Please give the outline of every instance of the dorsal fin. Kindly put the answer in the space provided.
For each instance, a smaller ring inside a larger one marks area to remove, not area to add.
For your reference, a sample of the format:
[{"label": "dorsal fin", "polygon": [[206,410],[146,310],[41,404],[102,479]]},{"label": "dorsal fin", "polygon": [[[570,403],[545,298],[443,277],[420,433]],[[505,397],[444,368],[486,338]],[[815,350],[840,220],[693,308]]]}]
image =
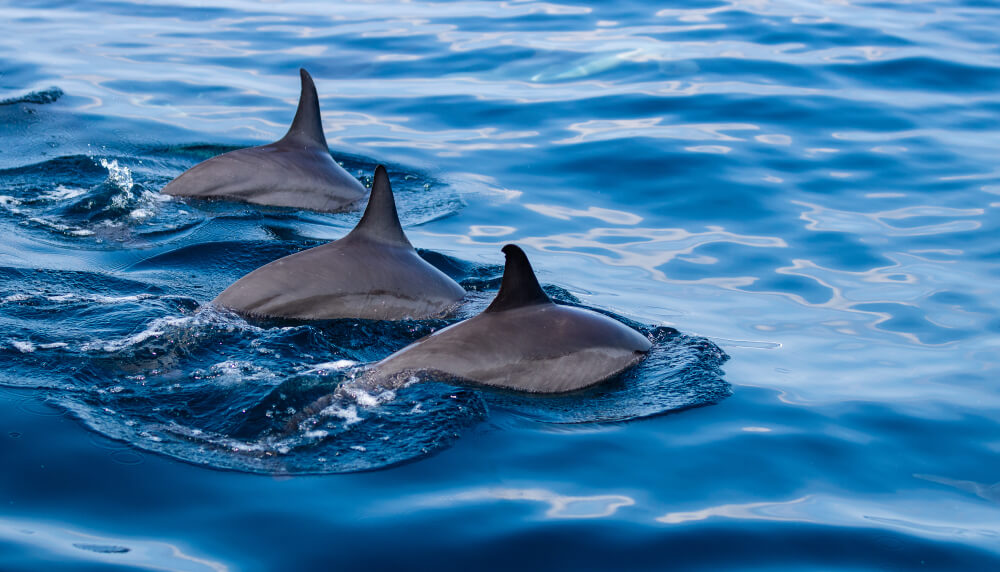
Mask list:
[{"label": "dorsal fin", "polygon": [[386,243],[404,245],[412,248],[403,231],[399,220],[386,168],[382,165],[378,165],[375,170],[373,183],[366,209],[361,219],[348,236],[360,236]]},{"label": "dorsal fin", "polygon": [[551,303],[550,299],[540,286],[526,255],[521,248],[513,244],[508,244],[501,249],[506,254],[506,262],[500,290],[485,312],[498,312],[524,306]]},{"label": "dorsal fin", "polygon": [[320,146],[324,149],[329,149],[323,131],[317,92],[313,81],[310,75],[304,68],[300,68],[301,84],[301,91],[297,111],[290,127],[283,139],[285,141],[291,140],[299,144]]}]

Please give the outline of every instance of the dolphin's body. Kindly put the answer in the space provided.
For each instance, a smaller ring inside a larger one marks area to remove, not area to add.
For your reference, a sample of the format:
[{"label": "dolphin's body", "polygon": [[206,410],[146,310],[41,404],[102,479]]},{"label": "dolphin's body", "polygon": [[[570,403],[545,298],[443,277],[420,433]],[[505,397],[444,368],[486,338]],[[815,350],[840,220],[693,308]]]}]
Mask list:
[{"label": "dolphin's body", "polygon": [[162,189],[162,193],[182,197],[235,200],[254,204],[297,208],[328,212],[342,211],[363,199],[366,191],[363,185],[335,162],[330,155],[322,127],[317,93],[311,76],[302,68],[300,72],[302,85],[298,108],[290,129],[281,140],[267,145],[240,149],[217,156],[198,164],[181,174]]},{"label": "dolphin's body", "polygon": [[479,315],[436,332],[389,356],[366,372],[366,383],[393,386],[407,382],[412,373],[423,371],[497,387],[536,393],[556,393],[578,390],[604,381],[641,361],[652,345],[647,338],[613,319],[589,310],[554,304],[540,287],[524,252],[513,244],[502,248],[507,258],[500,291],[489,307]]},{"label": "dolphin's body", "polygon": [[386,320],[416,319],[440,317],[464,297],[465,291],[450,278],[421,258],[406,238],[399,221],[386,169],[381,165],[376,168],[370,198],[362,219],[349,234],[338,240],[281,258],[257,269],[238,280],[219,295],[213,303],[245,315],[299,319],[321,319],[352,318]]}]

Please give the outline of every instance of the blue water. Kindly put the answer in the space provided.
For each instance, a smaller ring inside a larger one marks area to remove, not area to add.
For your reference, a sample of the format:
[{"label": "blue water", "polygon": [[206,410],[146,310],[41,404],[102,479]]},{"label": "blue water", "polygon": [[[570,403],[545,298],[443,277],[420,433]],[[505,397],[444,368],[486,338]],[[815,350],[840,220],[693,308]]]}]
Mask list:
[{"label": "blue water", "polygon": [[[1000,98],[1000,9],[990,2],[689,2],[663,7],[624,2],[589,4],[529,2],[379,3],[157,2],[20,2],[0,6],[0,570],[238,570],[390,568],[804,570],[1000,570],[1000,245]],[[455,319],[481,311],[497,289],[503,243],[523,245],[551,296],[627,320],[657,342],[650,360],[619,380],[581,395],[538,398],[431,382],[384,394],[343,393],[333,409],[292,430],[309,404],[373,361],[450,322],[251,322],[204,306],[230,282],[267,261],[344,235],[360,213],[326,214],[167,199],[156,192],[170,179],[207,156],[279,138],[294,113],[300,66],[315,77],[332,155],[367,185],[375,164],[388,164],[409,240],[471,293]]]}]

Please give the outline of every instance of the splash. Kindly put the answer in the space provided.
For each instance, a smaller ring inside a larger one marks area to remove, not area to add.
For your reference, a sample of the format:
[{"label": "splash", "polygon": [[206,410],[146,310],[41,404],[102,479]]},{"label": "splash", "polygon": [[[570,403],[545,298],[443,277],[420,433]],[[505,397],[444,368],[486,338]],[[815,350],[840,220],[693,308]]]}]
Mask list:
[{"label": "splash", "polygon": [[109,160],[102,158],[99,161],[101,166],[107,170],[108,174],[108,181],[116,186],[122,193],[113,196],[111,201],[112,205],[118,208],[126,208],[130,199],[134,199],[132,192],[134,185],[131,171],[126,166],[119,166],[117,159]]},{"label": "splash", "polygon": [[156,192],[161,179],[143,165],[144,161],[123,157],[106,157],[92,158],[83,154],[56,158],[42,163],[0,171],[0,215],[5,213],[24,226],[60,240],[85,241],[105,248],[125,247],[154,238],[167,238],[204,221],[202,215]]}]

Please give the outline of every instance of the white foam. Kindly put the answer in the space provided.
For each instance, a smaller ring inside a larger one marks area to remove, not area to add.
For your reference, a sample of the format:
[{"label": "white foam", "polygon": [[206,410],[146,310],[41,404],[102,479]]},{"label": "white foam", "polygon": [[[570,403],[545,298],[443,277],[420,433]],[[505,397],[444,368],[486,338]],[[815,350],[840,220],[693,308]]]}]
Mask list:
[{"label": "white foam", "polygon": [[30,217],[28,221],[57,231],[66,233],[73,236],[89,236],[94,234],[94,232],[89,230],[71,226],[64,224],[55,222],[39,217]]},{"label": "white foam", "polygon": [[55,302],[63,302],[73,300],[79,298],[76,294],[69,293],[63,294],[51,296],[46,297],[47,300]]},{"label": "white foam", "polygon": [[144,330],[120,340],[106,341],[96,341],[85,344],[80,348],[84,351],[95,351],[116,352],[141,343],[149,339],[163,335],[170,329],[179,327],[194,323],[196,316],[186,316],[182,317],[167,317],[159,318],[150,323]]},{"label": "white foam", "polygon": [[344,420],[344,425],[349,426],[362,421],[362,419],[358,414],[357,409],[355,405],[351,405],[347,407],[343,407],[338,404],[333,404],[323,409],[320,413],[320,415],[340,418]]},{"label": "white foam", "polygon": [[55,189],[41,194],[37,197],[40,199],[50,201],[59,201],[66,200],[78,197],[86,193],[88,189],[80,188],[72,188],[61,185],[58,185]]},{"label": "white foam", "polygon": [[342,359],[331,362],[325,362],[311,366],[310,368],[303,372],[303,374],[315,374],[324,375],[332,371],[338,371],[346,369],[358,364],[354,360]]},{"label": "white foam", "polygon": [[31,353],[35,351],[36,347],[34,344],[28,341],[12,340],[11,339],[10,343],[13,347],[22,353]]},{"label": "white foam", "polygon": [[249,361],[233,360],[229,360],[212,365],[209,370],[217,376],[215,382],[221,385],[235,385],[258,380],[273,378],[274,374],[268,369],[255,365]]},{"label": "white foam", "polygon": [[353,399],[360,405],[367,408],[372,408],[387,402],[395,398],[395,392],[390,390],[386,390],[374,395],[357,386],[344,386],[343,389],[345,393]]},{"label": "white foam", "polygon": [[20,293],[16,294],[10,295],[2,299],[0,299],[0,303],[4,303],[19,302],[28,300],[33,297],[27,294]]},{"label": "white foam", "polygon": [[[125,296],[109,296],[98,294],[89,294],[65,293],[45,296],[41,296],[47,301],[60,303],[67,302],[89,302],[101,304],[115,304],[140,301],[155,298],[155,296],[147,293]],[[41,295],[37,294],[24,294],[22,293],[9,296],[0,300],[0,303],[25,301]]]},{"label": "white foam", "polygon": [[[207,306],[194,314],[183,316],[170,316],[158,318],[152,321],[146,329],[152,331],[152,335],[162,335],[165,330],[173,329],[175,330],[199,328],[211,325],[221,326],[230,332],[240,330],[245,330],[259,332],[264,331],[261,328],[249,325],[245,320],[230,312],[221,312],[216,310],[211,306]],[[136,336],[143,336],[142,339],[146,339],[151,336],[144,336],[142,332]]]}]

